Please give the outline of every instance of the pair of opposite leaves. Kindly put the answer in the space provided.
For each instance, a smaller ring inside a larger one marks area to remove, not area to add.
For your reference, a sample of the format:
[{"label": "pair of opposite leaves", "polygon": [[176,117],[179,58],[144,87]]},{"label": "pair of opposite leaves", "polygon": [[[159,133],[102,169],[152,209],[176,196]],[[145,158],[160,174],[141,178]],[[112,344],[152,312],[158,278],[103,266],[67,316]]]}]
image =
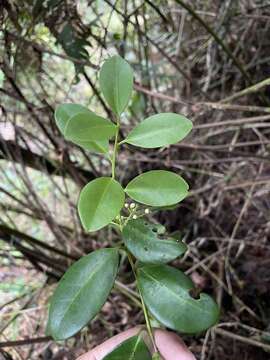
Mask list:
[{"label": "pair of opposite leaves", "polygon": [[162,207],[176,204],[185,198],[188,194],[188,184],[178,175],[169,171],[159,170],[153,170],[142,174],[133,179],[126,187],[124,191],[122,187],[115,179],[108,177],[101,177],[90,182],[83,188],[80,194],[78,205],[79,215],[84,228],[88,231],[95,231],[109,224],[120,212],[124,204],[125,198],[125,191],[133,200],[146,205],[156,207]]},{"label": "pair of opposite leaves", "polygon": [[[137,259],[145,262],[140,264],[137,270],[138,285],[146,305],[151,314],[162,324],[171,329],[186,333],[198,333],[208,328],[217,322],[219,311],[214,301],[207,294],[201,294],[199,299],[192,299],[190,292],[194,287],[192,282],[183,272],[164,264],[183,254],[187,247],[181,242],[177,242],[171,238],[160,240],[156,232],[153,232],[153,226],[140,219],[130,221],[124,228],[123,237],[125,244]],[[119,257],[118,249],[107,248],[95,251],[83,257],[71,266],[61,280],[52,298],[49,312],[48,333],[58,340],[67,338],[73,335],[95,317],[105,302],[114,284],[118,269]],[[166,247],[167,254],[163,255]]]},{"label": "pair of opposite leaves", "polygon": [[[85,107],[79,104],[66,103],[60,105],[56,108],[55,115],[57,126],[66,139],[71,141],[87,150],[95,152],[107,153],[109,149],[109,139],[115,135],[117,127],[114,123],[92,112]],[[191,121],[181,115],[173,113],[161,113],[149,117],[144,120],[133,129],[132,129],[128,135],[120,144],[126,143],[140,147],[147,148],[154,148],[166,146],[179,142],[191,131],[192,127]]]}]

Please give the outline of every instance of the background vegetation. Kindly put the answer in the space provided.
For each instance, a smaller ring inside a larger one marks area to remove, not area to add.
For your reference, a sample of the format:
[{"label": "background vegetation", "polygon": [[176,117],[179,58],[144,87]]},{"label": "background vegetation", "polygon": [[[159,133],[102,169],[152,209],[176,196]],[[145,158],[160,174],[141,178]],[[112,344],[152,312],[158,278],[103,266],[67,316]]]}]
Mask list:
[{"label": "background vegetation", "polygon": [[97,70],[104,59],[118,52],[130,62],[136,74],[136,90],[126,116],[132,119],[132,124],[126,120],[124,132],[147,116],[163,111],[183,113],[193,121],[195,129],[186,141],[162,151],[124,148],[119,159],[119,172],[124,183],[141,171],[160,168],[182,173],[191,185],[191,196],[176,209],[159,215],[150,214],[151,218],[164,224],[173,232],[179,232],[190,248],[185,258],[174,262],[175,266],[188,271],[196,285],[216,298],[222,310],[220,325],[204,334],[184,338],[198,359],[269,359],[270,343],[270,269],[269,264],[270,202],[269,198],[270,180],[270,135],[269,60],[270,2],[266,0],[196,0],[112,0],[89,1],[55,0],[1,0],[0,5],[0,199],[1,212],[0,233],[0,359],[73,359],[86,349],[123,330],[141,322],[144,317],[133,301],[134,291],[130,268],[125,264],[121,265],[121,276],[102,312],[90,326],[68,341],[56,344],[44,335],[48,301],[57,280],[72,261],[84,254],[117,241],[114,230],[105,230],[89,235],[82,230],[76,210],[77,196],[82,185],[99,175],[109,174],[109,164],[98,155],[88,153],[64,140],[55,125],[53,108],[61,102],[78,102],[104,115],[111,115],[97,87]]}]

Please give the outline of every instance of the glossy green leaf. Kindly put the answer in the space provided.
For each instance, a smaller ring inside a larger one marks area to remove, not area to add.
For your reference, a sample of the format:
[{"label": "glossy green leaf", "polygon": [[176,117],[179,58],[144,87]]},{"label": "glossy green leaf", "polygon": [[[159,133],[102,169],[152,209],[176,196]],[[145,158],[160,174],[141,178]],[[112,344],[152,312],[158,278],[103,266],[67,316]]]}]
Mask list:
[{"label": "glossy green leaf", "polygon": [[109,177],[101,177],[88,183],[82,190],[80,194],[78,206],[79,213],[82,224],[85,230],[90,231],[95,231],[109,224],[119,213],[124,204],[125,194],[120,184],[115,180]]},{"label": "glossy green leaf", "polygon": [[190,333],[197,333],[205,330],[217,323],[219,316],[219,310],[217,305],[213,299],[206,294],[202,293],[198,299],[194,299],[189,293],[194,287],[192,281],[181,271],[166,265],[147,265],[138,269],[138,284],[147,307],[154,317],[164,325],[179,332]]},{"label": "glossy green leaf", "polygon": [[120,115],[125,109],[127,105],[132,93],[133,83],[133,72],[130,66],[124,59],[119,56],[113,56],[105,61],[100,71],[100,76],[99,78],[101,90],[108,104],[114,112],[115,114]]},{"label": "glossy green leaf", "polygon": [[168,171],[160,170],[154,170],[142,174],[133,179],[127,186],[125,190],[128,195],[137,202],[152,206],[166,206],[173,205],[183,200],[188,194],[188,185],[183,178],[176,174]]},{"label": "glossy green leaf", "polygon": [[86,112],[77,113],[68,120],[64,132],[65,137],[69,140],[76,142],[98,141],[103,140],[107,140],[115,135],[116,130],[116,126],[110,121],[106,119],[101,117],[90,111]]},{"label": "glossy green leaf", "polygon": [[134,336],[126,340],[114,349],[113,351],[103,358],[103,360],[151,360],[152,358],[150,353],[145,343],[140,335],[136,336]]},{"label": "glossy green leaf", "polygon": [[161,113],[149,117],[137,125],[128,135],[124,142],[137,146],[147,148],[155,148],[177,143],[188,135],[192,128],[192,122],[182,115],[177,114],[173,113]]},{"label": "glossy green leaf", "polygon": [[162,238],[158,233],[158,229],[156,225],[149,223],[142,219],[138,219],[134,220],[130,220],[124,228],[123,231],[123,239],[127,248],[136,258],[142,262],[147,263],[166,263],[171,261],[183,254],[187,250],[187,246],[183,242],[179,242],[172,238],[168,237]]},{"label": "glossy green leaf", "polygon": [[[64,136],[64,134],[66,125],[69,119],[75,115],[82,112],[89,113],[89,110],[85,107],[79,104],[65,103],[67,104],[62,104],[56,107],[55,114],[56,123],[59,129]],[[87,150],[95,152],[99,152],[104,153],[108,152],[109,146],[108,140],[104,140],[100,141],[73,141],[73,142]]]},{"label": "glossy green leaf", "polygon": [[49,317],[47,329],[50,334],[54,339],[59,340],[65,339],[75,334],[86,325],[89,321],[93,319],[100,310],[105,302],[113,286],[117,272],[119,259],[118,250],[108,248],[95,251],[88,255],[83,257],[72,265],[64,275],[60,281],[51,299],[49,310]]},{"label": "glossy green leaf", "polygon": [[101,140],[99,141],[73,141],[73,142],[86,150],[88,150],[92,152],[103,153],[107,153],[109,150],[109,144],[108,140]]}]

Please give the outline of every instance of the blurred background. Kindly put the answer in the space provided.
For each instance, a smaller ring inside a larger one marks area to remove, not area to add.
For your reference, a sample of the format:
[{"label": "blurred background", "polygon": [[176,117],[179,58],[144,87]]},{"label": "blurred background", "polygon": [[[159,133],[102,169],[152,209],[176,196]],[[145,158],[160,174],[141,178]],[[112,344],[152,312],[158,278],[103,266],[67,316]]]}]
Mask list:
[{"label": "blurred background", "polygon": [[145,0],[46,0],[0,0],[0,360],[45,359],[72,359],[111,336],[143,321],[143,315],[132,300],[135,286],[130,269],[124,261],[121,266],[117,284],[101,312],[91,324],[76,336],[64,342],[56,343],[45,335],[48,300],[60,276],[71,263],[85,253],[117,242],[117,235],[111,228],[89,234],[84,232],[78,220],[76,204],[80,188],[96,176],[110,174],[110,163],[99,154],[89,153],[64,140],[55,125],[54,112],[56,105],[65,102],[80,103],[109,118],[110,111],[100,93],[97,75],[101,63],[111,55],[118,53],[129,61],[135,72],[135,91],[123,118],[123,134],[144,118],[158,112],[170,111],[184,114],[194,122],[194,130],[184,142],[161,150],[135,149],[124,145],[119,158],[118,176],[125,185],[137,173],[152,169],[168,169],[184,176],[191,186],[191,195],[174,210],[149,215],[173,232],[177,231],[189,246],[187,255],[173,264],[190,274],[198,288],[215,296],[222,310],[219,326],[203,334],[182,337],[199,360],[270,359],[270,353],[270,159],[269,154],[270,146],[270,1],[266,0]]}]

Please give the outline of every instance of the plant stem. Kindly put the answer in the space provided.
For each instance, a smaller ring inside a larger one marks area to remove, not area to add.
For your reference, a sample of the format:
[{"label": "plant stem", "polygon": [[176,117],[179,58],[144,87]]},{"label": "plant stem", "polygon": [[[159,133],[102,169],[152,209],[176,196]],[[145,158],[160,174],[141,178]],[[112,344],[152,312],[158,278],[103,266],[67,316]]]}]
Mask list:
[{"label": "plant stem", "polygon": [[[137,286],[144,315],[146,324],[147,331],[151,340],[153,347],[155,353],[159,353],[158,352],[155,342],[151,325],[148,313],[139,287]],[[115,169],[117,153],[119,144],[118,145],[118,141],[120,126],[120,120],[118,116],[117,119],[117,128],[116,132],[115,137],[113,152],[111,161],[112,167],[112,178],[115,179]],[[125,249],[125,250],[127,254],[130,265],[131,265],[132,271],[135,277],[136,283],[138,284],[137,276],[134,263],[131,255],[127,249]],[[122,232],[122,228],[123,226],[121,221],[121,217],[120,216],[120,221],[119,228],[120,232]],[[136,212],[136,206],[135,209],[131,211],[130,216],[129,214],[128,220],[132,215],[135,210]]]},{"label": "plant stem", "polygon": [[125,220],[124,225],[125,226],[131,218],[136,211],[138,206],[136,204],[135,208],[134,208],[130,210],[130,214],[128,216]]},{"label": "plant stem", "polygon": [[[140,297],[141,302],[144,315],[146,324],[147,331],[151,340],[153,347],[155,353],[158,352],[155,342],[151,325],[149,317],[148,312],[145,305],[141,292],[139,286],[137,286]],[[134,263],[131,255],[127,249],[126,250],[126,251],[128,258],[130,264],[134,275],[137,283],[138,283],[137,276]]]}]

